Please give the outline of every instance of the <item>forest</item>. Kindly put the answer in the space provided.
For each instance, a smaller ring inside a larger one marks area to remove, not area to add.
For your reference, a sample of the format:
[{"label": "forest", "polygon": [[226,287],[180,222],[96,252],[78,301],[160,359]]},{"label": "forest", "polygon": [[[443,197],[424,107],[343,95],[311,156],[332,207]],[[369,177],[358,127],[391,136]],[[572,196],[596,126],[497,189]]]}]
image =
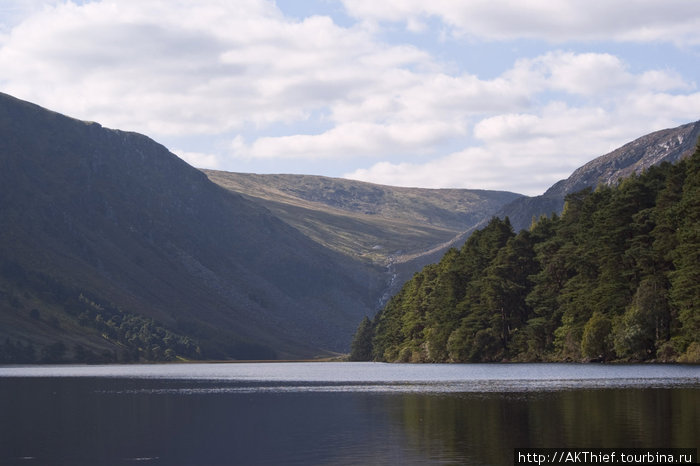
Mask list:
[{"label": "forest", "polygon": [[437,262],[416,273],[373,319],[365,318],[359,325],[352,344],[351,359],[400,362],[591,361],[621,361],[700,362],[700,141],[693,156],[674,164],[665,163],[620,181],[614,186],[602,186],[568,195],[562,214],[534,219],[530,228],[516,234],[508,219],[493,218],[488,225],[470,236],[461,249],[451,249]]}]

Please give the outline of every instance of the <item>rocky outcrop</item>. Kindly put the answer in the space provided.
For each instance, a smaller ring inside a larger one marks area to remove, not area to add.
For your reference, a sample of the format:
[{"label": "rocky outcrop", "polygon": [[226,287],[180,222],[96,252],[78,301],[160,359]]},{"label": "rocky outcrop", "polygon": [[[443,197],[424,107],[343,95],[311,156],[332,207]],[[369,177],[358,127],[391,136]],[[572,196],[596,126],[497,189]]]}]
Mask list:
[{"label": "rocky outcrop", "polygon": [[507,205],[498,212],[497,216],[501,218],[508,216],[516,231],[529,227],[533,218],[562,212],[565,195],[590,187],[594,188],[599,185],[612,185],[634,173],[639,173],[652,166],[666,162],[673,163],[692,154],[700,136],[700,121],[673,128],[657,131],[641,137],[607,154],[595,159],[574,171],[570,177],[553,185],[543,195],[518,199]]}]

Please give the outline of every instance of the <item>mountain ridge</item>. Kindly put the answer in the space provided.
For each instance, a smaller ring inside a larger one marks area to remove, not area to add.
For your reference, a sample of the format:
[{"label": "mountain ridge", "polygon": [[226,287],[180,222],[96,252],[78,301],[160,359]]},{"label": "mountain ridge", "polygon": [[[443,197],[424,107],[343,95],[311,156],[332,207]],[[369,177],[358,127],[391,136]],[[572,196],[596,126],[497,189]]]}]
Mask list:
[{"label": "mountain ridge", "polygon": [[375,308],[380,309],[402,284],[429,262],[439,259],[439,253],[463,238],[482,218],[490,216],[501,206],[522,195],[503,191],[456,189],[434,189],[395,187],[345,179],[310,175],[265,175],[202,170],[211,180],[266,207],[278,217],[314,241],[354,260],[359,260],[381,267],[384,272],[384,288]]},{"label": "mountain ridge", "polygon": [[541,195],[517,199],[502,208],[496,215],[501,218],[508,216],[516,231],[528,228],[533,221],[543,215],[560,214],[564,206],[564,196],[588,187],[593,188],[601,184],[610,186],[633,174],[639,174],[649,167],[665,162],[673,163],[692,154],[700,133],[700,120],[676,127],[655,131],[640,137],[604,155],[597,157],[575,170],[569,177],[554,184]]},{"label": "mountain ridge", "polygon": [[414,275],[375,317],[361,321],[352,344],[351,359],[396,362],[485,362],[649,361],[698,363],[700,359],[700,323],[697,312],[700,290],[700,139],[691,156],[669,163],[648,166],[640,175],[631,175],[612,186],[602,184],[595,190],[588,188],[566,196],[566,208],[561,216],[542,217],[529,228],[515,232],[508,219],[492,218],[485,227],[474,232],[461,248],[447,250],[438,263],[430,264]]},{"label": "mountain ridge", "polygon": [[[452,239],[503,205],[522,195],[501,191],[454,189],[432,189],[395,187],[352,180],[311,175],[253,174],[218,171],[204,169],[203,171],[211,180],[225,188],[259,202],[289,224],[321,244],[353,257],[367,259],[384,265],[404,253],[415,254]],[[324,229],[321,222],[337,223]]]},{"label": "mountain ridge", "polygon": [[[54,330],[58,339],[77,343],[78,315],[87,311],[77,295],[90,294],[97,307],[121,309],[124,313],[155,319],[164,328],[199,339],[206,357],[262,358],[281,357],[306,357],[346,349],[355,320],[372,313],[379,294],[378,272],[365,264],[355,263],[313,242],[258,205],[209,181],[206,176],[146,136],[103,128],[98,124],[76,120],[0,93],[0,188],[1,216],[0,251],[6,273],[0,280],[0,312],[10,326],[2,326],[0,337],[28,342],[27,331],[13,333],[13,328],[30,328],[40,325],[28,316],[32,308],[62,324]],[[123,351],[119,343],[103,340],[99,332],[84,343],[96,350]],[[41,287],[47,280],[72,296],[56,298]],[[43,343],[49,344],[49,333]]]},{"label": "mountain ridge", "polygon": [[[528,225],[532,218],[558,210],[564,203],[559,191],[571,189],[562,180],[541,196],[529,198],[512,193],[480,190],[433,190],[391,187],[311,175],[259,175],[197,170],[145,135],[101,127],[98,123],[77,120],[0,93],[0,222],[5,226],[0,233],[0,362],[14,354],[36,354],[29,362],[147,360],[192,357],[253,359],[302,358],[347,351],[353,331],[364,316],[372,316],[411,275],[425,265],[439,260],[443,252],[464,242],[488,218],[511,211],[513,225]],[[596,159],[572,174],[571,181],[594,172],[613,183],[619,169],[644,169],[639,159],[659,163],[674,154],[684,155],[683,147],[700,128],[700,122],[682,126],[687,133],[682,139],[673,129],[652,133],[618,149],[618,156],[641,153],[635,161],[622,163],[614,156]]]}]

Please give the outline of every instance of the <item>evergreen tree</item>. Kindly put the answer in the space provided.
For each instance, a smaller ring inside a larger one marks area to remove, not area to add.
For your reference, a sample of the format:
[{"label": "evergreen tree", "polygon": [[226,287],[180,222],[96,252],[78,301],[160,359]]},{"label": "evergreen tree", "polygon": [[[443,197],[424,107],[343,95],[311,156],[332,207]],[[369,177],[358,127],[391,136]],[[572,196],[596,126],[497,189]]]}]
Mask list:
[{"label": "evergreen tree", "polygon": [[661,327],[667,313],[668,302],[664,287],[652,279],[646,279],[639,286],[631,304],[623,316],[619,318],[615,333],[615,349],[618,355],[622,357],[640,360],[648,359],[655,356],[656,342],[662,335],[663,331]]},{"label": "evergreen tree", "polygon": [[373,353],[372,348],[372,342],[373,334],[372,323],[366,316],[361,322],[357,330],[351,345],[350,361],[368,361],[372,360]]},{"label": "evergreen tree", "polygon": [[586,324],[583,332],[581,344],[581,351],[584,357],[591,359],[602,360],[609,359],[612,354],[611,334],[612,326],[610,319],[599,312],[595,312]]},{"label": "evergreen tree", "polygon": [[361,327],[374,329],[371,354],[374,360],[446,362],[517,360],[522,361],[600,359],[647,360],[656,358],[692,362],[700,359],[700,169],[700,148],[693,156],[674,165],[664,164],[620,181],[616,186],[587,189],[567,196],[563,215],[539,218],[529,230],[515,235],[508,220],[492,219],[484,229],[474,232],[461,248],[449,250],[438,264],[429,265],[414,275],[369,325],[367,321]]},{"label": "evergreen tree", "polygon": [[[694,154],[686,163],[686,176],[684,181],[682,197],[678,204],[679,217],[677,235],[678,246],[673,255],[673,263],[675,270],[670,273],[671,291],[670,291],[672,303],[678,312],[678,319],[681,325],[679,338],[684,346],[690,347],[694,343],[700,345],[700,143]],[[694,348],[691,353],[697,352]]]}]

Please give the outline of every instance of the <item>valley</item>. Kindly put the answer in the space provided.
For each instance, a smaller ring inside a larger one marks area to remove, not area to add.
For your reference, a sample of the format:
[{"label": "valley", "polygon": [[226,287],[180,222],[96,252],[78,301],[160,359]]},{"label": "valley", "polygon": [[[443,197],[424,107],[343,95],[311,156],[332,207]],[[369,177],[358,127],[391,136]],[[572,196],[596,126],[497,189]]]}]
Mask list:
[{"label": "valley", "polygon": [[607,183],[625,173],[687,156],[687,142],[697,135],[700,122],[648,135],[577,170],[575,182],[561,182],[541,197],[528,198],[511,192],[464,189],[401,188],[311,175],[260,175],[196,169],[144,135],[105,128],[98,124],[74,119],[0,93],[0,223],[0,362],[98,362],[200,359],[292,359],[336,355],[348,352],[353,333],[363,317],[372,317],[417,272],[428,264],[437,263],[449,248],[459,248],[475,230],[483,227],[493,216],[512,217],[516,232],[538,216],[560,211],[564,196],[583,184]]}]

